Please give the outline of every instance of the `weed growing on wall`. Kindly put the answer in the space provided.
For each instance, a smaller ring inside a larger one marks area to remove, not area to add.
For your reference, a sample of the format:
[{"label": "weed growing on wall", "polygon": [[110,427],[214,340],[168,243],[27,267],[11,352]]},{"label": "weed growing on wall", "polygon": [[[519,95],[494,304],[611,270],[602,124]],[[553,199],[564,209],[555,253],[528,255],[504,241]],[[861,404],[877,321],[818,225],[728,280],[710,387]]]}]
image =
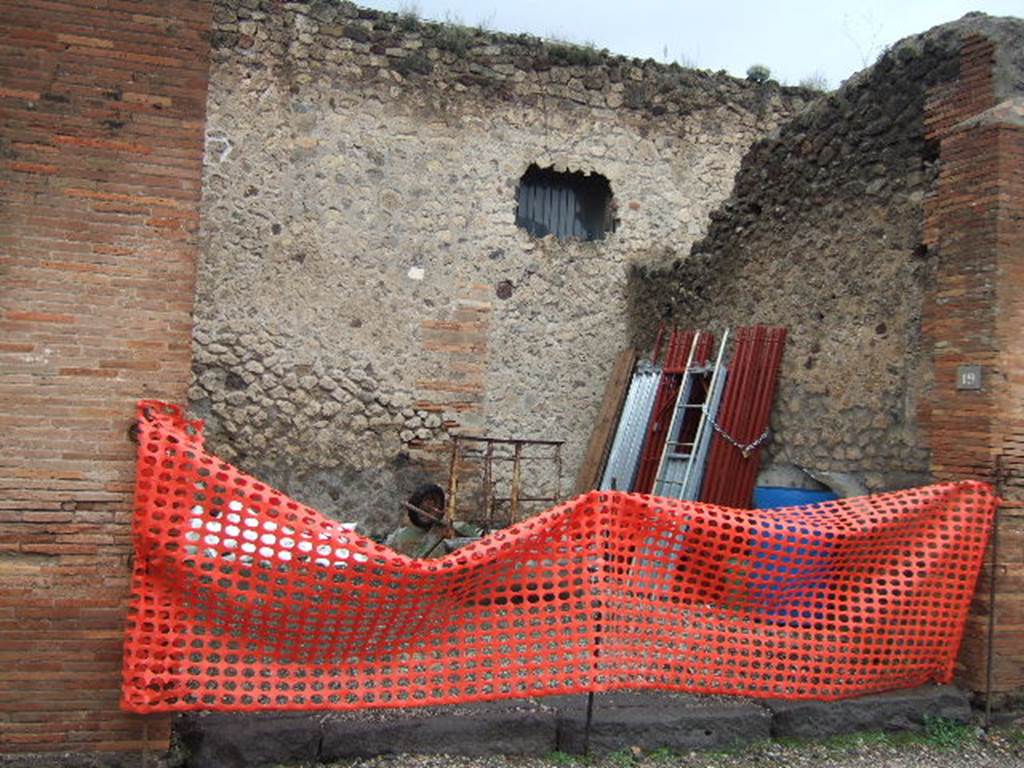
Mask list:
[{"label": "weed growing on wall", "polygon": [[770,68],[762,64],[754,64],[748,68],[746,75],[748,80],[757,83],[764,83],[770,78],[771,74]]}]

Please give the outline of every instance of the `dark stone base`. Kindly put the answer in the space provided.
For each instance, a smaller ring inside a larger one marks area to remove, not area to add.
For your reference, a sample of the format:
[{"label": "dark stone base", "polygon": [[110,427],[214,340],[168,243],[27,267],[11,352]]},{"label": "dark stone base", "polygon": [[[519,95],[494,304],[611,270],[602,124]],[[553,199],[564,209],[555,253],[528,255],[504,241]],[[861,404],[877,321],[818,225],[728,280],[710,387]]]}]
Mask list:
[{"label": "dark stone base", "polygon": [[[557,750],[574,753],[583,752],[587,697],[582,695],[432,708],[352,713],[317,712],[240,714],[198,713],[181,716],[175,728],[187,754],[187,768],[259,768],[267,766],[311,764],[383,754],[413,753],[476,756],[492,754],[543,756]],[[761,700],[659,693],[613,693],[596,695],[589,741],[590,751],[598,754],[636,747],[649,752],[663,747],[676,751],[724,749],[774,737],[818,738],[859,730],[911,730],[923,728],[926,718],[935,717],[966,723],[972,713],[966,696],[950,686],[931,686],[832,702]]]},{"label": "dark stone base", "polygon": [[[589,751],[599,754],[637,747],[645,751],[667,748],[676,751],[723,749],[769,738],[771,715],[765,708],[745,700],[720,698],[710,701],[696,697],[658,693],[612,693],[596,695],[589,740]],[[584,748],[586,713],[586,696],[559,697],[554,703],[558,710],[558,750],[570,753],[582,753]]]},{"label": "dark stone base", "polygon": [[771,733],[772,737],[819,738],[862,730],[919,730],[924,728],[926,718],[942,718],[965,724],[972,714],[967,697],[959,690],[951,686],[928,686],[919,688],[892,692],[830,702],[767,700],[762,703],[771,711]]},{"label": "dark stone base", "polygon": [[317,714],[304,712],[258,713],[212,713],[187,713],[176,722],[175,729],[188,758],[185,765],[206,768],[250,767],[311,763],[319,760],[321,727]]},{"label": "dark stone base", "polygon": [[441,712],[433,715],[419,715],[415,709],[399,714],[387,713],[381,721],[368,721],[364,718],[327,716],[323,723],[323,739],[320,759],[325,762],[347,758],[404,753],[480,756],[492,754],[543,756],[553,751],[557,739],[555,718],[551,709],[527,700],[516,706],[515,702],[487,703],[458,707],[456,713]]}]

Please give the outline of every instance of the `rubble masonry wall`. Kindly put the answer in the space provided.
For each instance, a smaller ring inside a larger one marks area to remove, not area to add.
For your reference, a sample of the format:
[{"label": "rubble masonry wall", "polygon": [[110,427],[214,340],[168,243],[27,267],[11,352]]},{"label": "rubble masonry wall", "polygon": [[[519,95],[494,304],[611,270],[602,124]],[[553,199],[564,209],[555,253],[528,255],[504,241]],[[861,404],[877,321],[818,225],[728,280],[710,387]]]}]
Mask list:
[{"label": "rubble masonry wall", "polygon": [[[444,481],[444,443],[455,432],[566,440],[564,488],[571,488],[614,355],[629,342],[625,278],[630,265],[656,263],[688,250],[705,232],[707,214],[728,194],[744,151],[803,106],[807,93],[519,37],[433,24],[329,2],[279,4],[216,2],[202,216],[203,253],[197,291],[190,407],[206,420],[211,449],[312,506],[380,533],[395,523],[397,497],[426,477]],[[517,183],[529,164],[604,174],[611,182],[619,225],[603,242],[535,239],[515,225]]]},{"label": "rubble masonry wall", "polygon": [[787,327],[788,337],[771,424],[772,437],[763,457],[764,480],[770,483],[815,485],[796,468],[852,474],[872,490],[911,486],[928,480],[929,455],[916,423],[917,405],[932,384],[929,354],[921,345],[922,306],[934,268],[934,254],[923,244],[923,201],[933,191],[938,173],[937,148],[925,141],[924,117],[929,88],[957,77],[960,36],[948,32],[911,38],[887,52],[876,64],[787,124],[776,136],[757,143],[744,159],[731,196],[712,214],[708,235],[670,266],[634,267],[629,278],[634,336],[643,343],[652,338],[659,320],[715,330],[758,322]]}]

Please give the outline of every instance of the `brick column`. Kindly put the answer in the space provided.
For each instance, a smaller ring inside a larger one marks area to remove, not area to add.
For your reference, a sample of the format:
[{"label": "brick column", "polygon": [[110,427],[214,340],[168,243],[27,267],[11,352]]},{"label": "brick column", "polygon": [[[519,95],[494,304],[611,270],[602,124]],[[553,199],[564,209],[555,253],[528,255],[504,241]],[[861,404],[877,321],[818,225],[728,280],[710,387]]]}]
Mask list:
[{"label": "brick column", "polygon": [[[927,111],[928,138],[938,144],[940,164],[939,189],[926,203],[926,244],[937,256],[934,286],[924,308],[923,338],[932,348],[934,377],[929,397],[922,403],[919,418],[932,454],[932,472],[937,480],[973,478],[991,481],[998,461],[1014,476],[1001,490],[1009,499],[1024,499],[1024,340],[1020,332],[1024,318],[1024,121],[1024,102],[1012,100],[996,105],[992,90],[993,45],[982,37],[972,37],[964,43],[960,78],[934,94]],[[997,564],[997,628],[993,645],[995,692],[1019,691],[1024,684],[1024,527],[1019,510],[1003,510],[1000,554]],[[989,580],[993,566],[990,552],[969,618],[960,665],[960,681],[977,692],[986,687]],[[958,389],[957,374],[959,365],[981,365],[982,389]]]},{"label": "brick column", "polygon": [[[996,212],[991,243],[996,256],[992,278],[995,284],[993,334],[998,351],[991,373],[992,407],[994,415],[990,430],[991,454],[998,457],[1005,475],[1000,484],[1000,491],[1010,503],[1024,503],[1024,322],[1024,98],[1002,104],[979,117],[973,126],[964,130],[984,139],[997,159],[988,187]],[[995,630],[992,642],[994,692],[1019,694],[1024,687],[1024,509],[1007,506],[1001,512],[999,531],[999,556],[995,566],[996,581]],[[964,654],[964,680],[974,691],[986,686],[987,631],[990,608],[989,583],[993,565],[990,555],[972,608]]]},{"label": "brick column", "polygon": [[0,435],[0,749],[0,753],[48,751],[117,751],[166,748],[169,720],[133,717],[118,710],[122,634],[128,591],[134,447],[128,436],[136,399],[149,396],[184,401],[188,381],[209,48],[210,9],[206,0],[61,0],[0,0]]},{"label": "brick column", "polygon": [[[489,286],[472,284],[458,286],[458,296],[445,319],[426,319],[421,322],[421,345],[423,357],[439,361],[440,378],[416,380],[416,408],[438,414],[446,431],[453,434],[482,434],[485,426],[484,400],[492,309]],[[417,441],[410,443],[412,457],[437,478],[447,478],[450,444],[446,441]]]}]

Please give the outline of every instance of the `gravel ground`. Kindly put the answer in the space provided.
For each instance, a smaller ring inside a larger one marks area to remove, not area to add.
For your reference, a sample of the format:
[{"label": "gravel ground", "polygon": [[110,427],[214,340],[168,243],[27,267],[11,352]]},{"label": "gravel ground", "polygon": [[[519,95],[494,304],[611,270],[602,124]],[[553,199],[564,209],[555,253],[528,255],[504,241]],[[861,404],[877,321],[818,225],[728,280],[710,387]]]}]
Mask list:
[{"label": "gravel ground", "polygon": [[994,768],[1024,768],[1024,727],[1017,725],[992,728],[989,733],[972,726],[955,726],[925,734],[885,734],[873,732],[836,737],[822,742],[795,743],[767,742],[731,752],[718,753],[696,752],[685,754],[621,752],[590,759],[555,753],[544,759],[496,756],[481,758],[442,756],[391,755],[332,764],[331,768],[706,768],[753,768],[763,766],[785,766],[789,768]]}]

